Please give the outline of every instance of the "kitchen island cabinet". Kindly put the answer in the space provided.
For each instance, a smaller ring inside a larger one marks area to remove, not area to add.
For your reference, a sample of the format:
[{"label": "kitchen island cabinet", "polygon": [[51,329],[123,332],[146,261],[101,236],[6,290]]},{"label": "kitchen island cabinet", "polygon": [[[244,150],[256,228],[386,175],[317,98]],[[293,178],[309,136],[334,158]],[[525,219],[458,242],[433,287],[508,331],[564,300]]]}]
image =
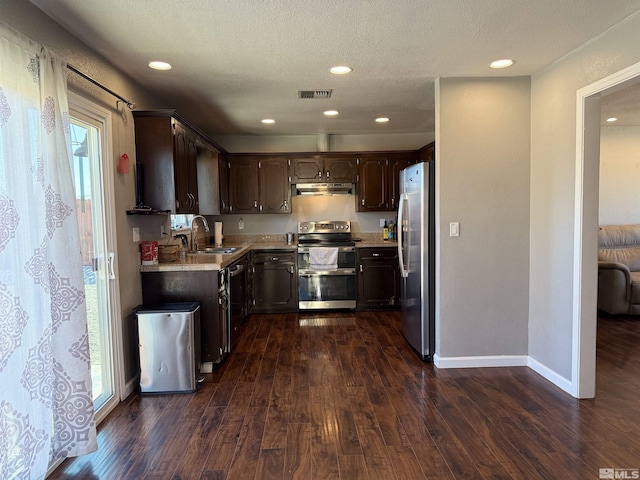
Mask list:
[{"label": "kitchen island cabinet", "polygon": [[222,323],[226,320],[221,314],[218,295],[219,284],[219,270],[193,270],[189,271],[172,271],[142,272],[142,292],[144,305],[155,305],[164,303],[183,302],[200,302],[201,332],[201,358],[202,363],[210,362],[214,364],[220,363],[226,354],[225,347],[227,343],[223,337],[226,333]]}]

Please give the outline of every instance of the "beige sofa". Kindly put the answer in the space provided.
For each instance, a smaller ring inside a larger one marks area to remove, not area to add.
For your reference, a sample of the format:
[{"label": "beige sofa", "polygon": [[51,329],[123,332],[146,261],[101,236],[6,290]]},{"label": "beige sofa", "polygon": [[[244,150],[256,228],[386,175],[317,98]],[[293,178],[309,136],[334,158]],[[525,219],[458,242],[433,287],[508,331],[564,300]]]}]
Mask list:
[{"label": "beige sofa", "polygon": [[612,225],[600,226],[598,234],[598,309],[611,314],[623,314],[640,315],[640,223],[631,225]]}]

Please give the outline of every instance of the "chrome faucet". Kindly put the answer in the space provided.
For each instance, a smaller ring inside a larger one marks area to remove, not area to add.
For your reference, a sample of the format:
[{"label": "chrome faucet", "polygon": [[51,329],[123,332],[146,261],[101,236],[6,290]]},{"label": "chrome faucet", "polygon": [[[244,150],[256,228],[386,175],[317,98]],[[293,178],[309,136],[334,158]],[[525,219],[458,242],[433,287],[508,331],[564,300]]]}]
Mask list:
[{"label": "chrome faucet", "polygon": [[191,224],[191,248],[192,252],[198,251],[197,250],[196,235],[194,235],[194,224],[197,219],[201,219],[206,233],[210,231],[207,221],[205,217],[201,215],[195,215],[192,217]]}]

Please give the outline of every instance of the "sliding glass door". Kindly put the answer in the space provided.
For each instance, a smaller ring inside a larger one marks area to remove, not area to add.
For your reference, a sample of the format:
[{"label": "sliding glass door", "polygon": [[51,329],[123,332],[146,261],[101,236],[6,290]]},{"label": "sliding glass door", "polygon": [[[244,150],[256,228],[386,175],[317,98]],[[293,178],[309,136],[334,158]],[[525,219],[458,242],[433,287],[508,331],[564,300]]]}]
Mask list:
[{"label": "sliding glass door", "polygon": [[119,315],[118,291],[116,277],[114,225],[112,215],[114,209],[112,203],[113,186],[108,167],[109,113],[75,95],[70,96],[72,151],[73,155],[72,162],[76,200],[81,239],[81,248],[88,319],[93,395],[98,421],[119,402],[119,357],[117,353],[119,342],[117,319]]}]

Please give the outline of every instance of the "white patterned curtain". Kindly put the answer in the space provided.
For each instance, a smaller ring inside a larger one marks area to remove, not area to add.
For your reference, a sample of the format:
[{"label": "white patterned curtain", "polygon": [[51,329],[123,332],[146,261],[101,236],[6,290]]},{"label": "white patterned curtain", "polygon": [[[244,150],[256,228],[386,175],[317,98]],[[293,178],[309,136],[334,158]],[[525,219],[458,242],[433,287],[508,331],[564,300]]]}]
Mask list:
[{"label": "white patterned curtain", "polygon": [[71,155],[70,124],[67,99],[66,64],[44,48],[0,23],[0,479],[44,478],[49,464],[59,459],[85,454],[97,448],[91,382],[85,299],[74,187],[70,164]]}]

